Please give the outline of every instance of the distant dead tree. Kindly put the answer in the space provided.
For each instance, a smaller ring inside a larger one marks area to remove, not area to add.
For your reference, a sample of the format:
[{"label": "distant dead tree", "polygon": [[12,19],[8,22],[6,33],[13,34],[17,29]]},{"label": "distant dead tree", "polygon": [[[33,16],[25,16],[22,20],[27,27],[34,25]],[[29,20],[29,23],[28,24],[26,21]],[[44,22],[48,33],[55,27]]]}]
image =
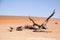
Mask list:
[{"label": "distant dead tree", "polygon": [[[34,30],[35,31],[39,29],[41,28],[41,29],[45,29],[46,31],[46,25],[51,17],[55,14],[55,10],[53,10],[53,13],[44,21],[46,22],[44,22],[40,25],[34,22],[34,20],[29,17],[29,20],[32,21],[33,25],[33,28],[35,28]],[[37,26],[39,28],[37,29],[34,27]]]},{"label": "distant dead tree", "polygon": [[55,22],[55,24],[58,24],[58,22]]}]

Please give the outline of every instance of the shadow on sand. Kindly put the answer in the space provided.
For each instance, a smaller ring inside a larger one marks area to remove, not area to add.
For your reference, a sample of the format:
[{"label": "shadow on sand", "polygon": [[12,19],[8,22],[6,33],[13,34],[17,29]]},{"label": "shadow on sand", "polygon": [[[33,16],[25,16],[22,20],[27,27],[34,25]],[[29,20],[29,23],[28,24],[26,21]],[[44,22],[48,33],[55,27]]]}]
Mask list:
[{"label": "shadow on sand", "polygon": [[42,32],[51,33],[53,31],[32,31],[35,32]]}]

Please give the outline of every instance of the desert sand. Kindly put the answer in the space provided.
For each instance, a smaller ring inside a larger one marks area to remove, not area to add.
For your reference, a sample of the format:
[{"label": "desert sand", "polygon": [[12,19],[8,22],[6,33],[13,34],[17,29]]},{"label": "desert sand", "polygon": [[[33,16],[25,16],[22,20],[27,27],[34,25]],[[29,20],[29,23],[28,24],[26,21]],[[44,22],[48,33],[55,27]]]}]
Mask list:
[{"label": "desert sand", "polygon": [[[28,16],[0,16],[0,40],[60,40],[60,18],[51,18],[47,24],[47,30],[44,30],[47,32],[33,32],[33,30],[25,29],[22,31],[18,31],[14,30],[17,29],[15,28],[19,26],[32,25],[32,23],[28,18]],[[35,17],[31,16],[31,17],[37,24],[41,25],[46,19],[46,17]],[[15,29],[11,32],[9,31],[9,27],[11,26]]]}]

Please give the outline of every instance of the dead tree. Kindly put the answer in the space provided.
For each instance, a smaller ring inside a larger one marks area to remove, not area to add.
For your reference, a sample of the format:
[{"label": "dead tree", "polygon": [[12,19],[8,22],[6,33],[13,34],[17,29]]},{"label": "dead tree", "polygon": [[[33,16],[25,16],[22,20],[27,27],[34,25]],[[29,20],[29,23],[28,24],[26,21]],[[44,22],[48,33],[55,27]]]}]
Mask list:
[{"label": "dead tree", "polygon": [[22,31],[22,26],[18,26],[16,29],[16,31]]},{"label": "dead tree", "polygon": [[[32,21],[33,25],[33,27],[36,26],[40,29],[41,27],[41,29],[45,29],[46,31],[46,27],[45,27],[51,17],[55,14],[55,9],[52,14],[44,21],[46,22],[44,22],[40,25],[34,22],[34,20],[29,17],[29,20]],[[38,29],[33,30],[36,31]]]},{"label": "dead tree", "polygon": [[34,27],[35,26],[40,26],[38,24],[34,22],[34,20],[29,17],[29,20],[32,21]]},{"label": "dead tree", "polygon": [[47,29],[43,26],[42,25],[43,25],[44,24],[40,25],[34,22],[34,20],[29,17],[30,21],[32,21],[33,25],[32,25],[35,30],[36,30],[36,25],[39,29],[41,26],[43,27],[41,28],[43,29]]},{"label": "dead tree", "polygon": [[9,31],[12,32],[13,30],[13,28],[11,26]]},{"label": "dead tree", "polygon": [[[47,29],[45,28],[44,28],[48,22],[51,17],[55,14],[55,10],[53,10],[53,13],[44,21],[46,22],[44,22],[40,25],[43,29]],[[39,26],[39,28],[40,28],[40,27]]]}]

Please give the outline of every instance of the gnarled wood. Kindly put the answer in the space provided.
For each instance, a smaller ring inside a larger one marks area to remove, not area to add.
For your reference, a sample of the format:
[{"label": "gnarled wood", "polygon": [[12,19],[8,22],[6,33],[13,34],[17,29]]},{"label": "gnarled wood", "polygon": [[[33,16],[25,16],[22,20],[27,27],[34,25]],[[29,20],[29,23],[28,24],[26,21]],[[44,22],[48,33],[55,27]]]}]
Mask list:
[{"label": "gnarled wood", "polygon": [[[33,25],[33,27],[36,26],[39,28],[44,29],[46,29],[46,25],[51,17],[55,14],[55,10],[53,10],[53,13],[44,21],[46,22],[44,22],[40,25],[34,22],[34,20],[29,17],[29,20],[32,21]],[[35,30],[36,32],[36,29]]]}]

